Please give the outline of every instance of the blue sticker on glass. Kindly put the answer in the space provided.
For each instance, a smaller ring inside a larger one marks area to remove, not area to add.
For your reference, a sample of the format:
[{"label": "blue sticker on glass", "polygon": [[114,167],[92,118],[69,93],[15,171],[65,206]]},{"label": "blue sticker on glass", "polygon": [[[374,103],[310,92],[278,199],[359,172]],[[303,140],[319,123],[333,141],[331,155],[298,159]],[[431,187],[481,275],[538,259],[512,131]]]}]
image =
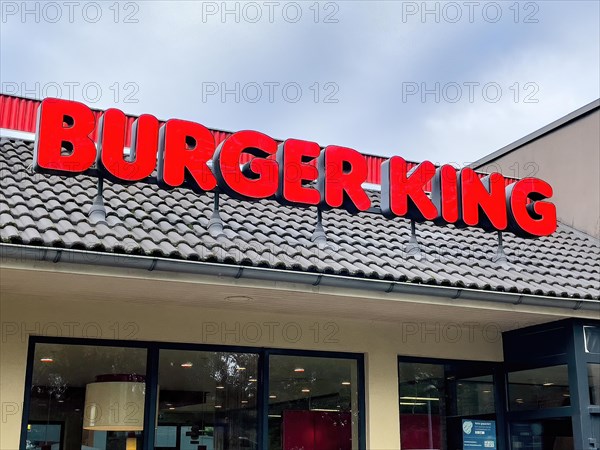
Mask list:
[{"label": "blue sticker on glass", "polygon": [[463,419],[462,423],[463,439],[463,450],[474,449],[496,449],[496,425],[495,421],[484,421],[467,419]]}]

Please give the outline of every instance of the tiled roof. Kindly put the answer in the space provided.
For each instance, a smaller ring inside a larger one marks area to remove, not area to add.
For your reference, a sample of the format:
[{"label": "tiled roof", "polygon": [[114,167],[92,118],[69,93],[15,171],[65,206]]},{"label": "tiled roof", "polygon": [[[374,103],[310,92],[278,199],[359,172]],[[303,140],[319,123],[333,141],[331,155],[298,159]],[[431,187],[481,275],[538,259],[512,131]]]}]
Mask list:
[{"label": "tiled roof", "polygon": [[214,193],[199,195],[184,189],[166,191],[154,185],[141,183],[126,186],[105,181],[103,195],[107,212],[106,223],[93,224],[88,215],[97,190],[95,179],[87,176],[64,177],[35,174],[28,168],[32,164],[33,142],[0,138],[0,242],[35,246],[58,247],[114,253],[122,253],[319,273],[486,290],[561,297],[600,299],[600,242],[561,223],[553,236],[528,241],[505,233],[504,248],[508,262],[492,262],[497,249],[497,235],[476,229],[462,229],[425,223],[416,225],[421,252],[417,257],[406,248],[410,238],[410,221],[402,219],[390,220],[378,214],[351,215],[341,210],[324,211],[322,215],[328,246],[319,245],[312,240],[316,222],[316,210],[282,206],[273,200],[255,202],[241,201],[222,195],[219,201],[224,234],[216,236],[208,231],[213,205]]}]

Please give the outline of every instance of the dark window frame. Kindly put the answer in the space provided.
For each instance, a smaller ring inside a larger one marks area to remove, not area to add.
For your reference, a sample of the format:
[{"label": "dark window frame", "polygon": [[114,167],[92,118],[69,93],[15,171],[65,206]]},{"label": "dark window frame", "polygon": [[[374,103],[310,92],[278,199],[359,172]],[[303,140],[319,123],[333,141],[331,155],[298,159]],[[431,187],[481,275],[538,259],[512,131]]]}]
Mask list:
[{"label": "dark window frame", "polygon": [[503,449],[508,448],[506,439],[507,433],[506,410],[506,378],[503,369],[503,363],[498,361],[472,360],[461,359],[421,357],[398,355],[397,359],[398,393],[398,408],[400,408],[399,402],[400,400],[400,363],[410,363],[433,364],[443,365],[454,364],[467,367],[471,364],[478,364],[490,366],[493,382],[493,389],[496,419],[496,429],[497,449]]},{"label": "dark window frame", "polygon": [[258,378],[263,381],[258,385],[258,402],[257,406],[258,420],[258,448],[267,449],[268,443],[268,398],[269,368],[269,356],[277,355],[356,360],[357,366],[359,415],[358,424],[358,450],[366,450],[366,429],[365,362],[364,354],[347,352],[277,348],[211,344],[109,339],[58,337],[30,335],[28,344],[20,443],[19,450],[25,450],[27,431],[29,416],[35,352],[35,344],[52,344],[115,347],[144,348],[147,352],[146,371],[146,391],[144,415],[143,450],[153,450],[155,440],[153,423],[157,413],[159,351],[164,350],[179,350],[217,352],[248,353],[258,354]]}]

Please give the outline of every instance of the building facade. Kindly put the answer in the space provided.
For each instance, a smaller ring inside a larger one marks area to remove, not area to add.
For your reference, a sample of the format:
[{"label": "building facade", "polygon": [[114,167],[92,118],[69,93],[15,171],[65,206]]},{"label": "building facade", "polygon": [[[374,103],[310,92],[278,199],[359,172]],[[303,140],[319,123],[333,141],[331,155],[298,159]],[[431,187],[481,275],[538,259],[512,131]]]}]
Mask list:
[{"label": "building facade", "polygon": [[[251,201],[181,188],[166,191],[150,180],[127,184],[98,179],[92,172],[70,177],[34,173],[35,119],[39,102],[2,95],[1,186],[1,281],[2,349],[0,363],[2,410],[0,448],[34,450],[129,449],[316,449],[592,449],[600,445],[600,326],[599,241],[562,222],[554,234],[534,240],[480,230],[387,218],[373,210],[353,215],[341,209],[321,210],[282,205],[271,199]],[[373,164],[369,197],[378,208],[379,165]]]}]

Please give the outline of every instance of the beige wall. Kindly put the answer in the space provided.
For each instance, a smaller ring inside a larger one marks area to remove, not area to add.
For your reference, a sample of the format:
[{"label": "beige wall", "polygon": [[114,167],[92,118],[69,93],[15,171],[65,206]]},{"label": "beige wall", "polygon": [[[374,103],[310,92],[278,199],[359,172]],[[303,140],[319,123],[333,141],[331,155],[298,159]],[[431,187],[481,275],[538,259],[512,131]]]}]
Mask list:
[{"label": "beige wall", "polygon": [[[0,389],[2,408],[0,448],[6,450],[18,449],[29,333],[74,337],[129,338],[140,340],[239,345],[364,353],[366,361],[367,447],[371,450],[400,449],[398,398],[397,355],[498,361],[502,359],[501,330],[562,318],[540,308],[529,310],[518,305],[498,305],[498,310],[471,302],[473,306],[461,301],[390,294],[389,301],[403,315],[394,317],[393,310],[387,313],[390,320],[371,320],[384,305],[383,294],[333,291],[316,287],[286,286],[281,283],[251,283],[246,281],[168,274],[129,271],[119,273],[116,269],[83,266],[80,273],[73,273],[67,265],[38,264],[21,268],[18,263],[14,268],[3,267],[0,272],[2,283],[0,314],[2,318],[2,338],[0,355]],[[294,343],[280,331],[272,336],[265,332],[258,341],[243,335],[244,324],[277,322],[280,330],[288,323],[298,323],[303,337]],[[236,304],[224,301],[224,297],[236,292],[253,296],[253,305]],[[238,328],[240,332],[226,335],[202,333],[206,323],[216,324],[219,330]],[[358,313],[363,319],[353,317],[352,301],[370,306]],[[332,327],[324,328],[333,322],[335,333],[331,336]],[[459,335],[453,323],[461,326]],[[315,325],[322,331],[316,336]]]},{"label": "beige wall", "polygon": [[528,176],[533,176],[543,179],[551,184],[554,190],[553,200],[556,205],[559,220],[595,237],[600,237],[600,109],[595,111],[549,133],[542,137],[477,168],[486,172],[500,172],[507,176],[522,178]]}]

